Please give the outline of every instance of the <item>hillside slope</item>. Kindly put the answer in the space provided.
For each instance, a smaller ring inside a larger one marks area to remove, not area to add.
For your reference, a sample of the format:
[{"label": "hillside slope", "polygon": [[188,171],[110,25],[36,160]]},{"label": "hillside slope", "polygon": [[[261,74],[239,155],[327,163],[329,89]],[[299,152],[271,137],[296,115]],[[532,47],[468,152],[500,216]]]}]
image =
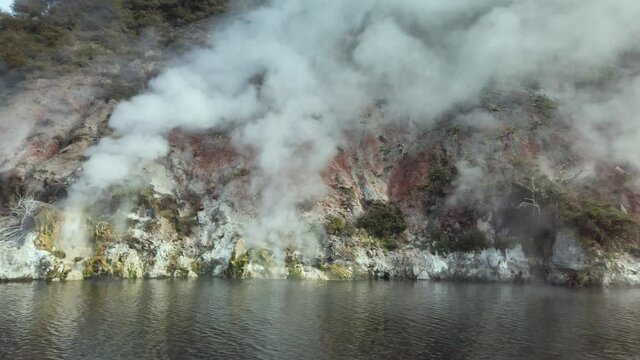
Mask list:
[{"label": "hillside slope", "polygon": [[[184,111],[179,91],[184,78],[206,88],[182,69],[178,81],[171,67],[184,62],[188,68],[213,64],[192,59],[218,44],[208,36],[209,21],[157,27],[156,39],[172,38],[172,42],[147,41],[142,52],[137,46],[101,52],[80,67],[43,75],[14,64],[13,71],[27,71],[5,92],[4,105],[0,110],[0,238],[0,280],[46,279],[59,280],[106,276],[130,278],[192,277],[207,275],[245,278],[348,279],[446,279],[480,281],[538,281],[575,286],[623,286],[640,284],[640,196],[636,164],[619,157],[594,155],[593,148],[611,148],[588,135],[566,94],[528,80],[484,85],[478,94],[431,115],[402,116],[390,101],[365,99],[345,126],[328,132],[313,128],[324,116],[316,113],[299,128],[283,123],[267,134],[261,127],[253,137],[247,135],[252,128],[226,121],[214,126],[164,124],[165,114],[156,114],[164,151],[156,152],[155,133],[140,138],[136,126],[122,122],[122,114],[148,95],[130,98],[137,93],[156,95],[167,81],[176,89],[174,108]],[[597,76],[580,86],[605,92],[636,73],[635,56],[627,53],[619,72]],[[138,157],[109,162],[87,161],[104,156],[121,157],[123,145],[137,149]],[[281,139],[295,151],[282,158],[262,139]],[[271,85],[264,74],[245,80],[268,97]],[[204,44],[204,49],[183,53],[190,44]],[[338,139],[335,144],[319,141],[325,136]],[[317,152],[329,160],[315,162]]]}]

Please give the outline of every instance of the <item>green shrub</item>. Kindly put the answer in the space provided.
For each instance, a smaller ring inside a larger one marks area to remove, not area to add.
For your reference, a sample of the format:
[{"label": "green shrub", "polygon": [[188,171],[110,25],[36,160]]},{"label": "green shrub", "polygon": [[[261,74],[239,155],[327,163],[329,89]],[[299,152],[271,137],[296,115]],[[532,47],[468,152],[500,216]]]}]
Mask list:
[{"label": "green shrub", "polygon": [[446,195],[446,190],[450,185],[457,175],[457,171],[456,167],[452,165],[447,163],[448,164],[437,164],[432,167],[429,172],[428,177],[428,181],[425,187],[429,194],[438,196],[442,196]]},{"label": "green shrub", "polygon": [[103,53],[104,49],[99,45],[95,43],[83,43],[78,45],[73,55],[74,61],[76,63],[83,66],[94,60],[95,57]]},{"label": "green shrub", "polygon": [[439,229],[433,229],[429,231],[430,249],[432,254],[436,254],[445,255],[453,251],[448,235],[443,231]]},{"label": "green shrub", "polygon": [[58,48],[70,44],[71,32],[63,26],[42,20],[4,14],[0,14],[0,46],[3,50],[0,54],[0,60],[10,69],[18,68],[27,71],[43,70],[55,64],[60,58],[57,54]]},{"label": "green shrub", "polygon": [[325,224],[325,230],[328,234],[338,236],[351,236],[354,234],[355,230],[354,226],[348,222],[344,219],[339,217],[329,216]]},{"label": "green shrub", "polygon": [[220,0],[205,0],[199,1],[177,0],[130,0],[123,5],[128,11],[128,19],[126,23],[127,28],[138,33],[145,28],[170,25],[175,26],[201,20],[216,14],[222,13],[226,8],[225,2]]},{"label": "green shrub", "polygon": [[461,234],[457,239],[455,243],[457,250],[464,252],[469,252],[481,250],[487,246],[487,239],[485,233],[477,229],[472,229]]},{"label": "green shrub", "polygon": [[443,198],[445,198],[452,188],[452,183],[455,179],[457,175],[457,168],[450,158],[445,157],[441,159],[437,159],[431,164],[426,183],[423,188],[426,196],[426,205],[430,207],[437,205]]},{"label": "green shrub", "polygon": [[433,230],[429,233],[432,240],[431,245],[431,250],[433,254],[437,253],[441,255],[444,255],[455,252],[472,252],[481,250],[487,247],[488,241],[484,232],[483,232],[475,228],[455,234],[450,235],[439,229]]},{"label": "green shrub", "polygon": [[555,111],[556,111],[558,106],[557,103],[544,94],[536,93],[531,96],[531,105],[536,111],[536,112],[544,117],[548,117]]},{"label": "green shrub", "polygon": [[640,227],[638,223],[634,218],[622,211],[614,205],[610,203],[593,199],[583,199],[564,202],[559,208],[559,216],[561,220],[577,229],[582,238],[586,241],[594,241],[601,246],[606,247],[615,247],[625,243],[636,242],[639,233]]},{"label": "green shrub", "polygon": [[287,277],[287,279],[294,279],[299,280],[304,278],[304,268],[300,265],[296,265],[288,268]]},{"label": "green shrub", "polygon": [[364,229],[369,235],[383,240],[384,246],[390,249],[397,248],[397,236],[405,230],[407,226],[401,211],[396,205],[378,201],[367,203],[367,209],[364,215],[359,218],[356,223],[357,227]]},{"label": "green shrub", "polygon": [[104,91],[105,91],[105,95],[108,99],[112,99],[117,101],[126,100],[131,98],[141,92],[145,85],[140,83],[134,82],[128,82],[122,79],[116,78],[106,85]]}]

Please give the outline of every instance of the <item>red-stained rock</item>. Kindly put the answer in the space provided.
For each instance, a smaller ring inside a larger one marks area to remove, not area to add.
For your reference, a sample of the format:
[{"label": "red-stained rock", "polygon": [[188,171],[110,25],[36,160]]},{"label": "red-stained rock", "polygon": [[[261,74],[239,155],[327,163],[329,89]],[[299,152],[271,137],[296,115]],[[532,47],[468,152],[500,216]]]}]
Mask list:
[{"label": "red-stained rock", "polygon": [[427,184],[430,166],[430,151],[424,151],[414,156],[402,159],[394,167],[389,182],[388,193],[391,201],[407,201],[413,203],[417,201],[421,201],[419,196],[423,191],[424,186]]},{"label": "red-stained rock", "polygon": [[346,179],[351,177],[353,161],[353,153],[349,152],[343,150],[338,152],[338,153],[329,164],[329,166],[320,174],[327,185],[332,187],[340,185],[344,185],[344,180],[341,181],[341,179]]},{"label": "red-stained rock", "polygon": [[184,152],[188,155],[192,173],[196,177],[201,180],[212,180],[217,176],[235,166],[242,165],[237,162],[243,158],[232,144],[229,137],[217,133],[197,134],[192,134],[186,133],[180,130],[175,130],[170,133],[168,138],[170,145]]},{"label": "red-stained rock", "polygon": [[27,140],[26,161],[35,164],[39,163],[46,160],[50,159],[56,155],[60,150],[61,141],[59,137],[48,138],[40,137],[34,137]]}]

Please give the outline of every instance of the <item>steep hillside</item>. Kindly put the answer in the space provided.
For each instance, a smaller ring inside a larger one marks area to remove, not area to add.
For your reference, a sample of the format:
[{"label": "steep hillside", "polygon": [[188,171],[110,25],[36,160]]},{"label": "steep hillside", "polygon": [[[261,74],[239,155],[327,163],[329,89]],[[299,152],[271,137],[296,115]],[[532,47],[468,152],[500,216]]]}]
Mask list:
[{"label": "steep hillside", "polygon": [[[640,195],[634,138],[639,129],[630,116],[637,72],[635,44],[603,49],[602,63],[585,64],[588,74],[577,67],[588,62],[580,55],[566,55],[569,66],[548,64],[547,46],[534,55],[533,66],[504,62],[491,71],[492,49],[473,50],[477,58],[486,57],[473,76],[465,73],[472,65],[466,50],[454,54],[464,60],[450,69],[436,60],[465,30],[475,37],[482,29],[491,35],[501,34],[493,4],[476,9],[471,19],[456,13],[436,24],[422,23],[426,30],[408,20],[403,5],[368,9],[394,19],[399,29],[355,6],[315,6],[309,14],[294,5],[262,5],[222,17],[199,21],[221,10],[217,1],[196,10],[182,2],[162,1],[148,10],[136,2],[95,5],[110,20],[77,19],[67,13],[90,2],[61,1],[47,10],[20,10],[17,15],[1,15],[2,26],[47,49],[27,61],[22,54],[4,54],[10,81],[0,113],[0,213],[0,280],[38,279],[61,280],[106,276],[132,278],[219,276],[246,278],[347,279],[444,279],[486,281],[538,281],[575,286],[619,286],[640,284]],[[442,73],[426,75],[412,68],[426,64],[421,54],[394,54],[390,64],[383,57],[391,50],[371,48],[381,43],[397,45],[395,51],[418,48],[414,38],[428,42],[428,33],[459,26],[459,33],[433,46],[432,63]],[[122,46],[93,45],[87,25],[105,25],[125,39]],[[70,39],[52,44],[24,30],[34,21],[67,33]],[[333,33],[322,32],[336,25],[327,20],[353,11],[364,19]],[[594,9],[589,2],[557,21],[577,18]],[[354,65],[343,65],[342,46],[356,29],[348,53]],[[54,64],[50,53],[62,50],[73,60]],[[547,40],[548,34],[523,24],[525,34]],[[101,49],[82,63],[81,46]],[[593,46],[592,40],[578,35],[578,46]],[[24,41],[6,31],[0,41]],[[317,22],[318,30],[306,30],[309,18]],[[495,47],[500,59],[511,50]],[[506,8],[520,16],[518,5]]]}]

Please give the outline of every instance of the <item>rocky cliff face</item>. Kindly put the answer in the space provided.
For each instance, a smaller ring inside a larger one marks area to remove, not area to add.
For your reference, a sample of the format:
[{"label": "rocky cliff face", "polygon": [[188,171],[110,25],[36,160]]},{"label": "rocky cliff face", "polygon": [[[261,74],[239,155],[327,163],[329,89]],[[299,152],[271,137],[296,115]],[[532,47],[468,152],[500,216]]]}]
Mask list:
[{"label": "rocky cliff face", "polygon": [[[365,279],[430,279],[482,281],[541,281],[565,285],[627,286],[640,284],[640,193],[637,186],[638,172],[628,164],[589,157],[580,146],[583,134],[576,130],[573,115],[535,85],[522,83],[515,89],[487,86],[477,101],[460,103],[432,121],[396,120],[383,101],[372,102],[360,111],[354,124],[338,132],[342,141],[320,173],[323,187],[320,195],[295,201],[295,210],[302,220],[305,243],[283,236],[260,244],[249,229],[254,219],[270,215],[256,181],[265,171],[255,144],[237,141],[237,130],[228,125],[209,130],[175,127],[166,134],[169,151],[157,160],[140,163],[135,175],[90,195],[92,206],[78,213],[68,211],[68,193],[84,172],[91,171],[108,177],[111,168],[88,168],[87,160],[101,139],[123,137],[111,129],[108,123],[120,100],[140,90],[140,85],[164,69],[167,49],[155,43],[136,55],[108,54],[96,58],[90,66],[60,76],[24,81],[6,96],[0,119],[0,280],[71,280],[96,277],[149,278],[215,276],[246,278],[282,278],[332,280]],[[199,42],[207,34],[198,27],[174,33],[186,43]],[[290,172],[283,175],[281,187],[305,185],[305,174]],[[301,153],[315,150],[304,143],[298,145]],[[249,81],[260,85],[260,78]],[[278,183],[278,176],[268,181]]]},{"label": "rocky cliff face", "polygon": [[[459,110],[461,114],[484,110],[509,121],[509,127],[499,126],[481,133],[459,121],[459,113],[443,117],[435,128],[401,127],[386,124],[382,110],[374,105],[362,113],[362,127],[345,135],[350,146],[341,148],[322,174],[327,194],[313,203],[299,204],[312,225],[308,230],[319,242],[310,254],[308,249],[246,247],[244,227],[256,213],[257,200],[250,188],[255,156],[250,150],[234,146],[227,132],[192,133],[177,129],[169,133],[170,155],[143,169],[148,182],[119,185],[100,196],[98,210],[85,214],[84,226],[91,245],[90,254],[73,256],[62,240],[64,215],[60,203],[83,165],[88,148],[100,138],[109,135],[108,119],[117,101],[106,99],[101,85],[106,78],[83,73],[33,82],[12,96],[6,118],[34,120],[33,130],[6,148],[2,158],[3,240],[0,244],[0,278],[4,280],[43,279],[79,279],[100,276],[143,278],[214,276],[319,279],[452,279],[486,281],[546,281],[556,284],[581,285],[631,285],[640,283],[640,262],[634,255],[633,243],[611,245],[579,224],[583,220],[620,226],[637,219],[637,194],[628,189],[625,170],[602,165],[598,172],[582,179],[571,163],[580,163],[567,138],[570,133],[551,100],[534,91],[487,94],[480,106]],[[593,214],[574,214],[564,207],[588,199],[599,199]],[[537,161],[541,155],[555,162],[542,169]],[[605,182],[607,187],[595,190],[593,185]]]}]

